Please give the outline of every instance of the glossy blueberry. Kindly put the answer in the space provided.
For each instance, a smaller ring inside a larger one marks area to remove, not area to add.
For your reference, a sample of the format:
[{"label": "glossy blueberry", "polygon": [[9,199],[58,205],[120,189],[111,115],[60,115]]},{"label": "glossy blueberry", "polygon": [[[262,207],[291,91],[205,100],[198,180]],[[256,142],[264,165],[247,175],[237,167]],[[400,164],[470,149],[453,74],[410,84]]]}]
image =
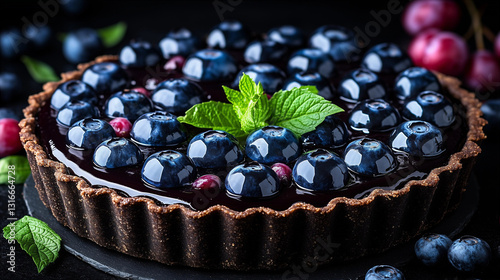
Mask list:
[{"label": "glossy blueberry", "polygon": [[481,239],[473,236],[466,235],[461,237],[453,242],[448,251],[448,260],[454,268],[460,271],[470,272],[482,269],[488,266],[491,258],[491,249],[488,243]]},{"label": "glossy blueberry", "polygon": [[[16,99],[17,95],[22,92],[22,85],[21,81],[18,76],[14,73],[10,72],[4,72],[0,73],[0,101],[4,102],[8,102],[12,100]],[[6,104],[1,104],[4,105]]]},{"label": "glossy blueberry", "polygon": [[204,49],[194,53],[187,58],[182,70],[184,75],[189,78],[201,81],[224,81],[231,80],[237,72],[238,69],[234,60],[229,54],[224,51],[218,50]]},{"label": "glossy blueberry", "polygon": [[382,99],[368,99],[360,102],[352,109],[349,118],[349,124],[352,129],[364,132],[362,133],[378,132],[390,130],[396,127],[401,121],[400,113],[388,102]]},{"label": "glossy blueberry", "polygon": [[153,186],[160,188],[172,188],[179,187],[190,184],[196,179],[197,173],[195,166],[189,157],[179,152],[172,150],[165,150],[153,154],[147,158],[142,168],[141,176],[144,181]]},{"label": "glossy blueberry", "polygon": [[194,36],[191,31],[185,28],[175,29],[171,31],[159,42],[159,46],[165,59],[168,59],[172,57],[177,55],[185,57],[194,52],[201,47],[201,43],[198,37]]},{"label": "glossy blueberry", "polygon": [[188,109],[204,100],[204,94],[202,89],[197,83],[184,79],[170,79],[160,83],[152,93],[152,97],[151,98],[155,106],[162,110],[170,112],[176,115],[183,115]]},{"label": "glossy blueberry", "polygon": [[115,137],[115,133],[111,125],[104,121],[99,119],[86,118],[79,121],[73,124],[68,131],[67,136],[67,142],[70,147],[77,149],[93,149],[99,145],[102,141]]},{"label": "glossy blueberry", "polygon": [[485,134],[492,137],[499,138],[500,136],[500,99],[496,98],[492,98],[484,102],[481,107],[481,111],[483,112],[484,117],[488,122],[484,127]]},{"label": "glossy blueberry", "polygon": [[317,72],[326,78],[329,78],[333,76],[335,72],[335,66],[333,61],[328,54],[324,53],[318,49],[303,49],[293,53],[288,62],[287,71],[291,75],[297,72],[309,71],[310,72]]},{"label": "glossy blueberry", "polygon": [[36,26],[34,25],[28,25],[24,31],[26,36],[30,41],[30,47],[32,47],[34,51],[38,51],[43,49],[47,47],[50,43],[52,38],[52,29],[47,25]]},{"label": "glossy blueberry", "polygon": [[349,175],[347,166],[343,160],[335,154],[323,149],[317,149],[300,156],[294,166],[292,173],[293,179],[298,186],[305,189],[313,191],[320,191],[337,190],[346,186],[349,179]]},{"label": "glossy blueberry", "polygon": [[264,63],[260,63],[258,64],[252,64],[245,67],[240,71],[234,80],[232,84],[232,88],[237,88],[240,80],[243,73],[247,74],[256,84],[260,82],[262,86],[265,93],[272,94],[280,90],[286,77],[284,73],[280,69],[273,65]]},{"label": "glossy blueberry", "polygon": [[271,40],[266,40],[262,41],[255,41],[249,44],[245,50],[244,54],[244,58],[246,62],[251,63],[258,63],[275,62],[283,58],[287,50],[286,46]]},{"label": "glossy blueberry", "polygon": [[448,250],[452,243],[452,240],[445,235],[441,234],[426,234],[419,239],[415,244],[414,249],[416,256],[424,265],[429,266],[435,266],[441,263],[447,259]]},{"label": "glossy blueberry", "polygon": [[127,74],[118,64],[111,62],[101,62],[93,65],[86,69],[83,74],[81,80],[89,85],[95,89],[98,94],[109,94],[117,92],[126,88],[129,82],[129,78]]},{"label": "glossy blueberry", "polygon": [[264,198],[276,195],[280,189],[280,183],[277,175],[269,166],[254,162],[239,165],[233,168],[226,177],[225,182],[225,186],[228,193],[239,197],[256,198]]},{"label": "glossy blueberry", "polygon": [[233,20],[226,20],[215,26],[212,30],[207,37],[206,41],[209,48],[232,49],[243,49],[248,43],[250,38],[249,33],[243,25],[239,21]]},{"label": "glossy blueberry", "polygon": [[115,168],[135,165],[143,161],[143,155],[137,146],[129,140],[125,138],[116,137],[111,139],[103,141],[95,150],[93,156],[93,161],[96,166],[103,168]]},{"label": "glossy blueberry", "polygon": [[373,47],[367,51],[364,56],[362,62],[362,67],[370,70],[376,73],[382,73],[393,74],[398,73],[414,65],[413,63],[405,51],[395,44],[389,43],[382,43]]},{"label": "glossy blueberry", "polygon": [[0,33],[0,53],[3,58],[8,59],[13,59],[18,57],[25,53],[28,47],[29,40],[24,37],[18,29],[10,29]]},{"label": "glossy blueberry", "polygon": [[424,68],[418,67],[412,67],[407,69],[399,74],[395,81],[395,88],[394,88],[396,96],[400,99],[404,99],[416,97],[420,93],[424,91],[430,91],[441,92],[442,90],[441,85],[437,77],[430,71]]},{"label": "glossy blueberry", "polygon": [[267,37],[268,39],[289,47],[294,48],[302,47],[305,43],[305,36],[302,30],[294,26],[290,25],[285,25],[270,29],[267,33]]},{"label": "glossy blueberry", "polygon": [[446,127],[451,125],[455,119],[455,115],[453,106],[449,100],[441,94],[433,91],[420,92],[416,97],[407,99],[402,110],[402,116],[407,119],[412,120],[423,120],[431,123],[439,127]]},{"label": "glossy blueberry", "polygon": [[344,27],[335,25],[326,25],[320,27],[314,31],[313,35],[309,38],[309,46],[313,48],[319,49],[330,55],[335,62],[351,62],[360,60],[359,49],[356,43],[355,36],[353,31]]},{"label": "glossy blueberry", "polygon": [[298,158],[302,152],[300,144],[298,140],[289,129],[276,126],[266,126],[254,132],[247,137],[246,142],[246,155],[251,159],[260,163],[270,165],[277,162],[288,163]]},{"label": "glossy blueberry", "polygon": [[134,123],[130,134],[133,140],[144,146],[171,146],[176,145],[186,140],[186,134],[183,129],[176,116],[164,111],[157,111],[155,112],[147,113],[138,118]]},{"label": "glossy blueberry", "polygon": [[386,265],[378,265],[369,269],[367,273],[365,275],[365,280],[405,280],[404,276],[400,270],[392,266]]},{"label": "glossy blueberry", "polygon": [[346,148],[344,154],[344,160],[350,170],[361,175],[375,177],[384,175],[391,172],[396,169],[398,163],[393,153],[389,147],[381,141],[369,138],[363,138],[352,141]]},{"label": "glossy blueberry", "polygon": [[406,152],[413,156],[422,157],[431,157],[439,155],[445,150],[442,133],[436,126],[424,121],[408,121],[400,124],[396,128],[392,133],[389,139],[389,146],[393,149]]},{"label": "glossy blueberry", "polygon": [[153,106],[151,100],[141,93],[135,91],[129,90],[124,90],[111,95],[108,99],[104,107],[104,114],[110,118],[119,117],[124,117],[133,122],[141,116],[146,113],[153,111]]},{"label": "glossy blueberry", "polygon": [[67,103],[58,111],[56,119],[58,123],[67,126],[71,126],[76,122],[82,119],[87,118],[99,118],[99,111],[95,106],[84,101],[74,100],[76,101],[71,101]]},{"label": "glossy blueberry", "polygon": [[240,149],[237,141],[232,135],[224,131],[216,130],[209,130],[193,137],[190,142],[187,149],[187,156],[191,158],[196,166],[200,168],[215,168],[213,169],[225,168],[228,166],[235,166],[244,160],[244,154]]},{"label": "glossy blueberry", "polygon": [[334,97],[334,91],[330,81],[316,72],[297,72],[285,81],[283,87],[281,87],[285,90],[289,90],[293,88],[298,87],[305,85],[315,86],[318,91],[318,95],[319,95],[328,100],[332,100]]},{"label": "glossy blueberry", "polygon": [[89,103],[93,105],[97,105],[98,100],[96,91],[92,87],[85,83],[81,81],[77,80],[70,80],[59,85],[55,91],[51,98],[51,107],[58,111],[61,108],[67,103],[71,101],[84,101]]},{"label": "glossy blueberry", "polygon": [[69,33],[65,38],[63,44],[63,53],[65,57],[69,62],[74,63],[81,63],[89,61],[93,59],[102,51],[103,47],[102,42],[98,34],[95,30],[88,28],[83,28]]},{"label": "glossy blueberry", "polygon": [[338,117],[334,115],[328,115],[325,119],[321,124],[317,126],[315,130],[306,133],[301,136],[300,140],[304,148],[322,147],[323,148],[338,148],[346,144],[349,138],[349,133],[346,124]]},{"label": "glossy blueberry", "polygon": [[341,97],[345,100],[349,102],[356,102],[367,99],[384,99],[386,96],[386,91],[382,81],[378,76],[378,75],[369,70],[365,69],[357,69],[346,74],[340,83],[338,90]]},{"label": "glossy blueberry", "polygon": [[161,61],[162,57],[160,50],[147,41],[137,40],[139,41],[132,41],[127,45],[122,48],[120,52],[119,59],[121,64],[127,67],[149,67],[157,65]]}]

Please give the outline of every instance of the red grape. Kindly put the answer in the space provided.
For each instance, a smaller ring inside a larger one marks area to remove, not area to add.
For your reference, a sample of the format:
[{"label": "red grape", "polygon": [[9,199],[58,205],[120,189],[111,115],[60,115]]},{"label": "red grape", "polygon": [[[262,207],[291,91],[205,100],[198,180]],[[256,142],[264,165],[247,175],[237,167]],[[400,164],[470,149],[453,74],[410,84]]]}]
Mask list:
[{"label": "red grape", "polygon": [[14,119],[6,118],[0,120],[0,158],[15,154],[21,150],[22,146],[19,135],[20,129],[18,125],[18,121]]},{"label": "red grape", "polygon": [[414,1],[409,4],[406,9],[403,16],[403,24],[407,32],[412,35],[416,35],[425,30],[433,28],[441,30],[451,30],[456,27],[460,19],[460,9],[458,5],[455,1],[447,0],[422,0],[420,1]]},{"label": "red grape", "polygon": [[500,88],[500,65],[498,61],[493,53],[487,50],[479,50],[473,54],[466,73],[465,80],[468,87],[478,92],[494,91],[496,89]]}]

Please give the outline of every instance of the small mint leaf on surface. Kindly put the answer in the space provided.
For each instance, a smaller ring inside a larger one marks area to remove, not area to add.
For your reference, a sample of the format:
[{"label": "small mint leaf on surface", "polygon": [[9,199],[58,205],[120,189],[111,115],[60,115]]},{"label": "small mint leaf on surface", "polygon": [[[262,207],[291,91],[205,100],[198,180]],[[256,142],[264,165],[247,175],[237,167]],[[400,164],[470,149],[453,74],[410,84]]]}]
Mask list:
[{"label": "small mint leaf on surface", "polygon": [[194,105],[187,111],[184,116],[177,117],[179,121],[200,128],[207,128],[217,130],[222,130],[227,132],[238,138],[246,135],[244,131],[241,129],[241,125],[232,104],[213,101],[210,101]]},{"label": "small mint leaf on surface", "polygon": [[314,130],[316,126],[323,122],[326,116],[345,111],[343,109],[326,100],[322,97],[318,95],[308,87],[299,87],[284,91],[280,91],[274,94],[270,100],[271,110],[273,113],[270,123],[290,129],[293,133],[299,136],[303,134]]},{"label": "small mint leaf on surface", "polygon": [[241,119],[241,126],[244,131],[248,134],[260,128],[268,125],[267,121],[271,115],[270,104],[269,100],[262,90],[262,86],[259,82],[258,86],[261,90],[261,93],[254,96],[248,105],[248,107],[245,113]]},{"label": "small mint leaf on surface", "polygon": [[[28,160],[25,156],[17,155],[8,156],[0,159],[0,184],[6,184],[14,181],[14,184],[20,184],[24,183],[28,176],[30,175],[31,171]],[[9,168],[9,166],[13,166],[16,168]]]},{"label": "small mint leaf on surface", "polygon": [[127,24],[124,22],[119,22],[115,24],[107,27],[105,27],[97,30],[98,34],[102,41],[104,46],[107,48],[109,48],[114,46],[121,42],[126,32],[127,28]]},{"label": "small mint leaf on surface", "polygon": [[52,81],[56,81],[60,79],[58,77],[55,73],[51,66],[41,61],[35,59],[28,56],[21,56],[21,60],[34,80],[39,83],[44,83]]},{"label": "small mint leaf on surface", "polygon": [[8,225],[3,228],[3,234],[4,238],[10,240],[14,239],[18,242],[22,249],[28,253],[33,259],[37,268],[39,273],[49,264],[56,260],[61,247],[61,237],[56,233],[44,222],[29,216],[24,216],[23,218]]}]

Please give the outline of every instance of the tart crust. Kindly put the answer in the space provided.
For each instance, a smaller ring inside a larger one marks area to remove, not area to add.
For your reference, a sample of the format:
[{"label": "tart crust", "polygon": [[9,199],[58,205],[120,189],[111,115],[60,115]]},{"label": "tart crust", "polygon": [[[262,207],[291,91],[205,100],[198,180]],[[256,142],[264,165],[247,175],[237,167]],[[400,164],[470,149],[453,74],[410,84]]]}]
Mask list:
[{"label": "tart crust", "polygon": [[77,71],[63,73],[60,81],[45,84],[41,93],[29,97],[29,106],[23,110],[25,118],[20,123],[21,130],[20,135],[29,160],[36,188],[42,201],[58,221],[82,237],[87,238],[104,247],[112,249],[137,257],[154,260],[166,264],[194,267],[241,270],[273,270],[285,268],[293,263],[313,263],[320,264],[345,261],[380,252],[407,241],[436,224],[459,203],[475,160],[481,150],[479,144],[485,137],[482,129],[486,122],[481,116],[480,105],[474,94],[460,88],[460,81],[455,78],[436,73],[444,88],[464,106],[468,130],[465,143],[461,150],[453,154],[446,165],[433,169],[425,179],[408,181],[403,188],[390,191],[377,189],[365,198],[355,199],[340,197],[334,198],[324,207],[315,207],[309,204],[298,202],[282,212],[260,206],[242,211],[235,211],[221,205],[216,205],[202,211],[192,210],[182,205],[157,205],[153,200],[143,197],[124,197],[109,188],[94,188],[81,177],[71,175],[71,171],[60,162],[49,159],[36,134],[38,111],[51,97],[58,85],[72,79],[79,79],[86,68],[95,63],[118,60],[116,56],[102,56],[90,63],[79,65]]}]

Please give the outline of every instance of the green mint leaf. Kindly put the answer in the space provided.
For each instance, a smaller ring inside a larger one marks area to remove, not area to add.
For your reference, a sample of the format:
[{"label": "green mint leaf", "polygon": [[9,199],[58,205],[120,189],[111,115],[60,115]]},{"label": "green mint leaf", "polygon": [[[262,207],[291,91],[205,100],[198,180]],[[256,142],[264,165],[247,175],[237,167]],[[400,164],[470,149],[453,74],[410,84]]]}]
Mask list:
[{"label": "green mint leaf", "polygon": [[255,94],[250,101],[247,109],[240,121],[242,129],[247,133],[251,133],[255,130],[268,125],[267,121],[271,115],[270,104],[269,100],[263,92],[261,83],[259,83],[256,88]]},{"label": "green mint leaf", "polygon": [[316,86],[312,86],[306,85],[305,86],[301,86],[301,88],[309,91],[309,92],[317,94],[318,92],[318,88],[317,90]]},{"label": "green mint leaf", "polygon": [[47,64],[41,61],[32,58],[27,56],[21,56],[21,60],[34,80],[39,83],[44,83],[52,81],[56,81],[60,79],[58,77],[52,68]]},{"label": "green mint leaf", "polygon": [[28,253],[33,259],[37,267],[39,273],[49,264],[56,260],[61,247],[61,237],[56,233],[44,222],[29,216],[24,216],[23,218],[12,223],[3,228],[3,234],[4,238],[10,240],[14,239],[18,242],[22,249]]},{"label": "green mint leaf", "polygon": [[20,184],[24,183],[28,176],[30,175],[31,171],[29,163],[26,157],[18,155],[14,155],[12,156],[8,156],[0,159],[0,184],[9,184],[12,182],[15,184]]},{"label": "green mint leaf", "polygon": [[312,91],[307,87],[300,87],[285,91],[280,91],[274,94],[270,101],[271,110],[273,114],[270,122],[275,125],[290,129],[293,133],[299,136],[303,134],[314,130],[316,126],[323,122],[326,116],[340,112],[343,112],[343,109],[326,100]]},{"label": "green mint leaf", "polygon": [[232,104],[213,101],[209,101],[195,105],[185,112],[185,116],[181,116],[177,118],[180,122],[202,128],[207,128],[217,130],[222,130],[227,132],[238,138],[246,135],[242,129],[238,118]]},{"label": "green mint leaf", "polygon": [[112,47],[118,44],[123,38],[126,32],[127,28],[127,24],[124,22],[119,22],[115,24],[104,28],[98,29],[97,31],[105,47],[108,48]]}]

